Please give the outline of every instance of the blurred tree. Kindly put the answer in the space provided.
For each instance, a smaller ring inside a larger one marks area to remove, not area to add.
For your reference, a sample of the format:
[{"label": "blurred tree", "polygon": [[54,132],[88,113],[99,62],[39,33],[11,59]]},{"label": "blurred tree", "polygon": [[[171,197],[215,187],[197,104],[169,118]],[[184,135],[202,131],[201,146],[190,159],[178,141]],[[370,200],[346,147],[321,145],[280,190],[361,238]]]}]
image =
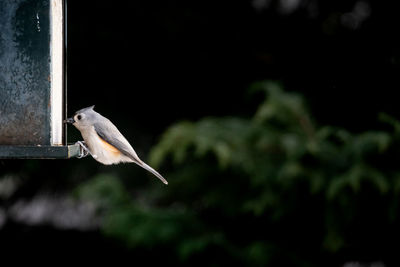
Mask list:
[{"label": "blurred tree", "polygon": [[267,95],[251,119],[237,117],[205,118],[197,122],[184,121],[171,126],[164,134],[160,142],[152,151],[150,158],[153,165],[173,169],[167,176],[171,184],[167,187],[157,185],[136,194],[134,202],[130,197],[126,189],[117,177],[100,175],[79,188],[78,196],[97,201],[99,210],[105,215],[103,230],[105,234],[123,241],[131,248],[159,249],[185,264],[206,265],[223,265],[234,263],[249,265],[294,266],[336,266],[347,260],[378,260],[400,234],[395,225],[400,222],[397,215],[400,189],[400,175],[394,159],[398,157],[400,123],[386,115],[381,115],[381,120],[392,126],[393,130],[371,131],[359,134],[353,134],[343,129],[326,126],[318,126],[312,119],[305,105],[304,100],[299,94],[283,92],[279,83],[269,82],[259,82],[252,85],[250,93]]}]

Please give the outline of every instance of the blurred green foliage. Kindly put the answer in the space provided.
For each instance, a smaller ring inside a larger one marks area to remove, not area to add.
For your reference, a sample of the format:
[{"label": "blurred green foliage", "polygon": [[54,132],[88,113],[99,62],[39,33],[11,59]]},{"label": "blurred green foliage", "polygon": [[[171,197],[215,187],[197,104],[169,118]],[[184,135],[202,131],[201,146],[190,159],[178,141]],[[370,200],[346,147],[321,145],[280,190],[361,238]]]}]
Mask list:
[{"label": "blurred green foliage", "polygon": [[385,123],[384,130],[366,132],[355,134],[339,128],[318,125],[313,121],[301,95],[283,91],[279,83],[267,82],[254,83],[249,92],[264,99],[252,118],[228,117],[219,118],[209,117],[196,122],[184,121],[171,126],[163,135],[158,145],[154,147],[150,156],[150,162],[154,167],[171,171],[164,173],[170,183],[167,188],[158,183],[132,195],[117,177],[108,175],[99,175],[78,189],[78,196],[96,202],[104,217],[103,230],[105,234],[126,243],[131,248],[159,249],[167,252],[184,264],[194,264],[221,265],[235,262],[247,265],[269,265],[321,266],[320,260],[335,254],[349,251],[356,254],[366,247],[379,246],[379,242],[390,235],[390,229],[398,220],[400,185],[400,174],[396,162],[398,155],[400,124],[388,115],[380,115],[381,121]]}]

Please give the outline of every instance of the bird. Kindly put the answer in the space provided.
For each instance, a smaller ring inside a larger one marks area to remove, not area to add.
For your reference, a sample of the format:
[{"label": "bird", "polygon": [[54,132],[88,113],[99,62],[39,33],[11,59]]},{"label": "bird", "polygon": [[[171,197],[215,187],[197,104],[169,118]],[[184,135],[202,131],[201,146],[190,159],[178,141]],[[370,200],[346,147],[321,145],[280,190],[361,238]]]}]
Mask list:
[{"label": "bird", "polygon": [[65,119],[64,123],[72,124],[74,126],[79,130],[85,142],[78,142],[95,160],[105,165],[108,165],[122,163],[134,163],[138,165],[151,173],[161,180],[164,184],[168,184],[167,180],[155,170],[140,159],[135,151],[125,137],[120,132],[117,128],[111,121],[94,110],[95,105],[78,110],[73,117]]}]

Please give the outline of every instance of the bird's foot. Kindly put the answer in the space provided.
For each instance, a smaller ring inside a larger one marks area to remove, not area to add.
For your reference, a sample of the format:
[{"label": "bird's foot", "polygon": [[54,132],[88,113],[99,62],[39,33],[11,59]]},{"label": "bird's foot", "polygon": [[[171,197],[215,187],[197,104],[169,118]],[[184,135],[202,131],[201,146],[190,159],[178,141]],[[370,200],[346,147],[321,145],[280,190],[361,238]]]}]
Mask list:
[{"label": "bird's foot", "polygon": [[78,157],[76,158],[82,158],[88,156],[90,153],[93,156],[90,151],[88,147],[86,145],[84,141],[77,141],[76,144],[78,144],[80,147],[80,152]]}]

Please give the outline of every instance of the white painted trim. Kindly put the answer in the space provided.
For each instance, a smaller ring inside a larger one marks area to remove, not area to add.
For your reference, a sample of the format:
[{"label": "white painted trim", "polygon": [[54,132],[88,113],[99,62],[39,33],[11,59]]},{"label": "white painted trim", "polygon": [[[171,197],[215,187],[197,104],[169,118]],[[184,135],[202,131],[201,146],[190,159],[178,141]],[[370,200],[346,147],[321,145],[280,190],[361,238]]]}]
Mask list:
[{"label": "white painted trim", "polygon": [[51,64],[50,68],[51,76],[50,103],[51,115],[50,113],[51,127],[51,145],[62,145],[63,119],[63,44],[64,40],[63,25],[63,0],[50,0],[50,11],[51,43],[50,47],[51,53]]}]

